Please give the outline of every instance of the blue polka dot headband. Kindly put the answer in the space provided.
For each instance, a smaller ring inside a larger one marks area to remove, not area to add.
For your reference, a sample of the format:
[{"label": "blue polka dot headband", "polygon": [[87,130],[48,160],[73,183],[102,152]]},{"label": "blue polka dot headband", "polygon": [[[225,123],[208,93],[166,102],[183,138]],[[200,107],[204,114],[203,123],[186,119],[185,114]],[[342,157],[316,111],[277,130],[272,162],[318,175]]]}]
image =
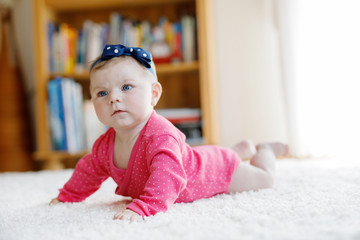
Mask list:
[{"label": "blue polka dot headband", "polygon": [[155,73],[153,68],[151,67],[152,59],[151,53],[141,48],[126,47],[126,46],[119,44],[115,45],[106,45],[103,50],[101,57],[91,65],[90,72],[96,64],[102,61],[108,60],[115,57],[126,56],[130,56],[137,60],[138,62],[146,68],[155,76]]}]

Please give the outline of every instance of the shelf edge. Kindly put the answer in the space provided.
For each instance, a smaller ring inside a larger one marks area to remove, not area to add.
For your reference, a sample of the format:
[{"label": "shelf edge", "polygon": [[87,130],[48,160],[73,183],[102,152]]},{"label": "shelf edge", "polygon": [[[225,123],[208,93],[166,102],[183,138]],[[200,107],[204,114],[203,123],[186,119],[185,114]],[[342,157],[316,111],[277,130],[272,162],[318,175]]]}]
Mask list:
[{"label": "shelf edge", "polygon": [[117,7],[125,7],[123,8],[130,7],[139,6],[156,5],[167,4],[184,3],[191,2],[194,0],[151,0],[153,1],[145,0],[109,0],[105,2],[101,0],[79,0],[75,1],[69,0],[46,0],[47,6],[58,11],[69,11],[88,10],[105,9]]},{"label": "shelf edge", "polygon": [[[160,76],[166,74],[173,74],[180,73],[195,72],[199,70],[199,65],[198,61],[192,61],[194,62],[184,63],[175,63],[157,64],[156,67],[156,71],[158,76]],[[60,73],[50,73],[49,78],[49,79],[53,79],[57,77],[74,78],[74,79],[82,81],[82,80],[87,81],[89,78],[89,74],[88,72],[76,73],[64,73],[58,72]]]},{"label": "shelf edge", "polygon": [[40,161],[52,158],[61,159],[69,159],[80,158],[86,154],[90,152],[91,151],[84,151],[76,153],[70,153],[63,151],[49,151],[45,152],[37,151],[33,153],[33,157],[36,161]]}]

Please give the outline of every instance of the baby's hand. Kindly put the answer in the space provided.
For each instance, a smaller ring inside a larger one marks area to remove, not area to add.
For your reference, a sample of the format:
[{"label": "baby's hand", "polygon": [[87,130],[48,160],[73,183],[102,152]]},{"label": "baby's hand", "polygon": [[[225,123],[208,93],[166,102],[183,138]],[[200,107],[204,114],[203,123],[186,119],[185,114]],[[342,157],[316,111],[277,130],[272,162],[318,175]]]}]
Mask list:
[{"label": "baby's hand", "polygon": [[53,198],[49,204],[50,205],[54,205],[62,202],[57,198],[54,198],[54,200]]},{"label": "baby's hand", "polygon": [[114,220],[118,219],[121,220],[127,220],[131,222],[136,221],[138,221],[142,219],[142,217],[138,214],[131,210],[127,209],[122,212],[118,213],[114,215]]}]

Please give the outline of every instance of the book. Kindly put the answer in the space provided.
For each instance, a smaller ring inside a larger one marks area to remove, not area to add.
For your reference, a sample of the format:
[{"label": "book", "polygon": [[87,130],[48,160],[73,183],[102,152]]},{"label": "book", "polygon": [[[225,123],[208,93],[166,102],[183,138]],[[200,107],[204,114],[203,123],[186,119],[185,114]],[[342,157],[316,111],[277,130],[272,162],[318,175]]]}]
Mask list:
[{"label": "book", "polygon": [[47,38],[48,44],[47,44],[49,55],[48,54],[49,68],[50,72],[54,72],[55,71],[54,68],[54,35],[56,31],[56,27],[54,23],[50,21],[47,25]]},{"label": "book", "polygon": [[202,127],[201,121],[196,121],[198,122],[189,122],[177,123],[173,125],[179,129],[179,130],[185,134],[186,138],[186,142],[190,144],[200,144],[203,142],[202,133]]},{"label": "book", "polygon": [[75,145],[74,149],[76,152],[79,151],[86,149],[86,140],[84,122],[84,102],[83,97],[82,88],[81,84],[77,83],[76,81],[72,82],[72,107],[73,117],[75,129]]},{"label": "book", "polygon": [[185,15],[177,22],[171,22],[165,17],[160,18],[158,24],[152,24],[148,21],[140,21],[125,17],[117,13],[110,14],[109,23],[97,23],[90,20],[85,20],[81,29],[77,29],[66,23],[59,23],[49,22],[47,27],[48,52],[50,71],[54,73],[62,73],[70,74],[74,72],[82,72],[88,69],[93,61],[100,55],[103,49],[106,44],[122,44],[135,47],[141,47],[151,52],[155,62],[159,63],[178,62],[183,61],[188,62],[196,60],[196,22],[194,16]]},{"label": "book", "polygon": [[140,24],[142,41],[140,46],[145,49],[148,50],[150,50],[151,45],[153,41],[152,28],[152,26],[150,22],[148,21],[142,21]]},{"label": "book", "polygon": [[186,137],[186,141],[190,144],[200,144],[203,142],[202,133],[201,110],[197,108],[175,108],[173,109],[157,109],[156,112],[167,119],[177,127],[180,131],[184,133]]},{"label": "book", "polygon": [[195,60],[195,52],[196,54],[195,47],[195,42],[196,44],[195,37],[195,18],[191,16],[183,16],[181,20],[182,28],[182,46],[183,60],[186,62],[190,62]]},{"label": "book", "polygon": [[80,84],[75,82],[73,79],[58,77],[48,82],[48,86],[49,104],[48,102],[51,136],[53,149],[56,150],[66,151],[72,153],[80,152],[86,149],[85,138],[83,103],[82,88]]},{"label": "book", "polygon": [[52,148],[55,150],[66,150],[67,146],[66,132],[65,127],[65,121],[62,92],[61,89],[61,78],[57,78],[50,81],[47,86],[49,98],[48,97],[49,118],[49,122],[52,139]]},{"label": "book", "polygon": [[174,25],[173,23],[174,39],[172,55],[172,62],[178,62],[182,61],[183,57],[182,52],[182,28],[180,23],[175,23]]},{"label": "book", "polygon": [[63,71],[64,67],[62,66],[64,65],[62,59],[62,52],[63,44],[61,40],[62,40],[61,33],[59,29],[59,25],[55,25],[53,35],[50,39],[52,40],[51,46],[52,46],[51,52],[53,68],[52,71],[55,72],[59,72]]},{"label": "book", "polygon": [[110,15],[109,38],[109,44],[115,44],[119,43],[121,38],[121,34],[120,30],[121,28],[122,16],[118,13],[115,12]]},{"label": "book", "polygon": [[101,38],[101,25],[93,22],[89,20],[88,20],[84,22],[84,30],[86,33],[86,48],[85,63],[85,67],[88,69],[93,61],[99,56],[103,49]]},{"label": "book", "polygon": [[77,50],[76,57],[76,61],[74,69],[74,72],[80,73],[85,71],[86,63],[86,58],[85,60],[86,54],[86,35],[84,30],[82,29],[80,29],[77,33],[77,45],[76,52]]},{"label": "book", "polygon": [[62,80],[61,78],[61,87],[63,106],[65,125],[65,133],[67,141],[67,143],[66,150],[71,153],[75,153],[77,149],[76,148],[76,136],[75,134],[76,128],[73,105],[73,95],[72,86],[73,88],[72,80],[67,78],[63,78]]},{"label": "book", "polygon": [[168,109],[157,109],[156,112],[160,115],[164,117],[174,124],[188,122],[197,122],[201,120],[201,110],[198,108],[170,108]]}]

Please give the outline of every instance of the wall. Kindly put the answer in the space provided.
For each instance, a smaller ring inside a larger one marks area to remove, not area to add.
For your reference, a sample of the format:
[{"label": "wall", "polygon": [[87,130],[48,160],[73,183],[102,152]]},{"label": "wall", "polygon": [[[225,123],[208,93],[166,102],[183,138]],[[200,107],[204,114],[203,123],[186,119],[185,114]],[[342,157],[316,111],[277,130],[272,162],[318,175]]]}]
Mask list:
[{"label": "wall", "polygon": [[231,146],[243,138],[251,138],[254,142],[271,141],[287,141],[284,106],[277,35],[273,19],[271,0],[214,0],[215,32],[216,32],[217,52],[219,103],[220,139],[221,145]]}]

